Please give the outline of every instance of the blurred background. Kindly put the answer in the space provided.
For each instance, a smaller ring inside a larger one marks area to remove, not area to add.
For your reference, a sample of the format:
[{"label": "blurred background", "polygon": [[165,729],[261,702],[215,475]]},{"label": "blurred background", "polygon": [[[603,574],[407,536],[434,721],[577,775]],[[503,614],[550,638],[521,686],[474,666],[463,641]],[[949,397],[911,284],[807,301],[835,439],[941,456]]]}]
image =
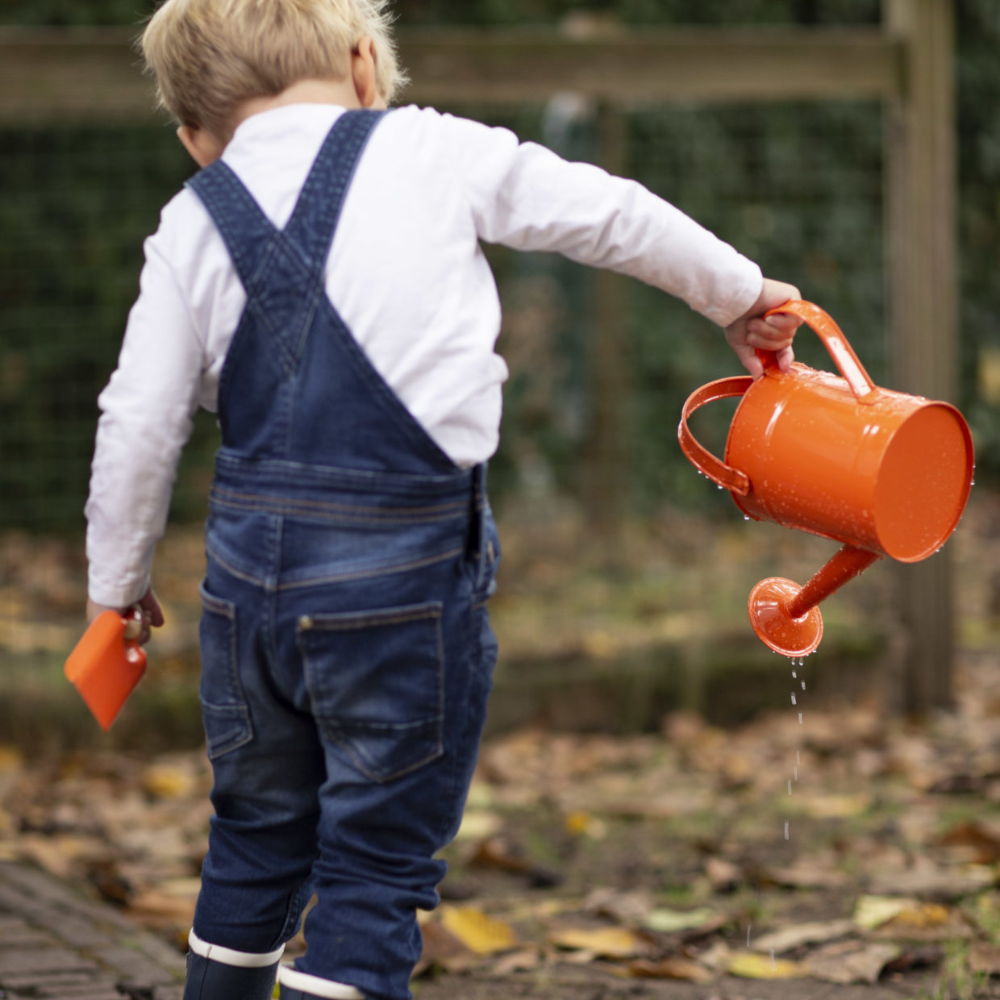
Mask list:
[{"label": "blurred background", "polygon": [[[833,552],[834,543],[742,519],[729,498],[696,475],[675,444],[680,407],[697,385],[738,371],[719,331],[681,304],[645,286],[598,275],[559,258],[488,248],[506,311],[499,349],[510,364],[501,447],[489,479],[505,546],[495,618],[502,651],[491,723],[493,733],[533,721],[557,728],[632,732],[656,729],[665,711],[687,707],[729,724],[784,703],[787,663],[756,642],[745,619],[746,593],[760,576],[775,573],[803,581]],[[202,413],[184,458],[155,580],[171,621],[150,649],[151,672],[111,737],[100,737],[61,677],[62,662],[84,625],[83,517],[99,392],[112,372],[142,263],[141,242],[193,167],[159,114],[127,43],[154,5],[142,0],[4,0],[0,7],[0,713],[0,742],[48,749],[85,744],[156,748],[198,745],[196,628],[202,528],[216,432],[212,416]],[[928,392],[893,361],[889,180],[894,123],[887,82],[836,91],[837,65],[816,66],[823,95],[809,94],[801,69],[783,93],[781,57],[748,95],[685,88],[643,92],[641,81],[599,79],[592,47],[679,30],[671,45],[703,45],[725,83],[725,49],[712,56],[709,32],[757,32],[778,42],[801,29],[867,53],[901,5],[862,0],[399,0],[396,7],[403,59],[415,78],[408,99],[508,127],[563,154],[637,178],[760,263],[766,274],[792,282],[838,321],[878,385]],[[828,636],[813,659],[817,697],[883,699],[890,706],[943,707],[952,699],[951,651],[993,657],[1000,611],[997,486],[1000,476],[1000,80],[1000,10],[994,0],[943,3],[953,28],[944,94],[951,108],[957,285],[944,272],[939,300],[958,300],[939,336],[955,367],[945,395],[970,419],[977,448],[977,485],[968,515],[945,555],[960,571],[931,594],[946,595],[939,684],[930,695],[909,696],[907,623],[896,569],[880,564],[824,605]],[[543,36],[565,50],[566,86],[532,85],[527,50]],[[490,60],[449,80],[448,37],[483,44]],[[698,433],[720,454],[732,408],[721,404],[699,416]],[[816,338],[804,328],[797,345],[800,361],[831,367]],[[886,78],[913,70],[906,48]]]}]

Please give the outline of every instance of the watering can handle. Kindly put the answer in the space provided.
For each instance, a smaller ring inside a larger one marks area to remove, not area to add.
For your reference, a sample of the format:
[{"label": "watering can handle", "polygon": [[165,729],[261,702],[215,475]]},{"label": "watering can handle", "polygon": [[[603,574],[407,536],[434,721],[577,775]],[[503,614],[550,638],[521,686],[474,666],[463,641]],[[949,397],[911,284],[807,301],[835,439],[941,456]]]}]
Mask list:
[{"label": "watering can handle", "polygon": [[680,445],[685,455],[697,469],[718,485],[743,497],[750,493],[750,481],[745,473],[729,466],[715,456],[696,440],[688,426],[688,419],[696,410],[709,403],[725,398],[742,396],[753,382],[753,378],[748,375],[715,380],[703,386],[690,395],[683,408],[678,433]]},{"label": "watering can handle", "polygon": [[[863,366],[836,322],[820,307],[810,302],[799,300],[792,300],[768,311],[764,317],[780,313],[787,313],[795,316],[807,323],[820,338],[837,367],[860,402],[869,403],[875,400],[876,386]],[[777,369],[774,352],[757,350],[758,355],[764,364],[766,371]]]}]

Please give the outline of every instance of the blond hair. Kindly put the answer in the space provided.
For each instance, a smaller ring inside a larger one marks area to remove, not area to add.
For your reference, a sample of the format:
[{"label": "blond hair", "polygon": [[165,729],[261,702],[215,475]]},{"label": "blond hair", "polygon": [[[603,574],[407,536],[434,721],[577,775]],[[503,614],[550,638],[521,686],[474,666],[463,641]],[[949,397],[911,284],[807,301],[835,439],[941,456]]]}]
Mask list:
[{"label": "blond hair", "polygon": [[249,98],[276,95],[303,79],[345,79],[351,71],[351,54],[364,36],[373,40],[376,67],[376,86],[388,103],[407,79],[400,68],[389,28],[388,0],[166,0],[152,16],[138,43],[147,67],[156,77],[159,103],[181,124],[201,128],[228,140],[236,107]]}]

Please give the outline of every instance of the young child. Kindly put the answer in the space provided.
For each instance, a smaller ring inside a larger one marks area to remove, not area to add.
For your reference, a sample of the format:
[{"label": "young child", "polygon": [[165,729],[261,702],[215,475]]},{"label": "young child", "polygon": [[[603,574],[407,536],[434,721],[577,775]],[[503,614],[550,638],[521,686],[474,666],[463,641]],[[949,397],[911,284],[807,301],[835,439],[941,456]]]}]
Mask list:
[{"label": "young child", "polygon": [[[637,277],[681,298],[721,327],[747,370],[761,374],[755,348],[774,350],[787,370],[796,320],[755,318],[799,292],[761,277],[758,267],[640,186],[516,140],[509,132],[412,106],[383,112],[401,82],[382,0],[165,0],[144,31],[143,50],[184,145],[202,169],[164,209],[158,231],[146,243],[140,293],[129,318],[118,367],[103,393],[88,511],[89,615],[140,604],[148,631],[164,620],[150,583],[153,549],[163,530],[176,464],[198,406],[218,411],[222,437],[210,499],[201,629],[203,718],[214,775],[215,812],[190,944],[185,1000],[241,1000],[270,997],[277,974],[283,997],[403,999],[421,946],[415,911],[434,907],[444,866],[435,856],[457,830],[477,753],[496,650],[486,611],[500,550],[485,491],[485,465],[497,443],[505,363],[493,352],[501,321],[497,291],[478,241],[553,252]],[[306,919],[307,952],[292,969],[277,966],[312,894],[319,900]]]}]

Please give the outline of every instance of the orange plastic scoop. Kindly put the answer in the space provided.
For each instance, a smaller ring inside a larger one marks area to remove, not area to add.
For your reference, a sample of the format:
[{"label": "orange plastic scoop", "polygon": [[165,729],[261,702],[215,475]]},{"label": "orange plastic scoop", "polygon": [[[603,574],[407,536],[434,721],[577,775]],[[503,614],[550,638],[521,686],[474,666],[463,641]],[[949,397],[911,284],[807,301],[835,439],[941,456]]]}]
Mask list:
[{"label": "orange plastic scoop", "polygon": [[127,636],[126,630],[132,631],[137,623],[109,610],[95,618],[76,646],[66,662],[64,670],[67,678],[76,688],[104,731],[108,731],[127,699],[146,670],[146,654],[136,641]]}]

